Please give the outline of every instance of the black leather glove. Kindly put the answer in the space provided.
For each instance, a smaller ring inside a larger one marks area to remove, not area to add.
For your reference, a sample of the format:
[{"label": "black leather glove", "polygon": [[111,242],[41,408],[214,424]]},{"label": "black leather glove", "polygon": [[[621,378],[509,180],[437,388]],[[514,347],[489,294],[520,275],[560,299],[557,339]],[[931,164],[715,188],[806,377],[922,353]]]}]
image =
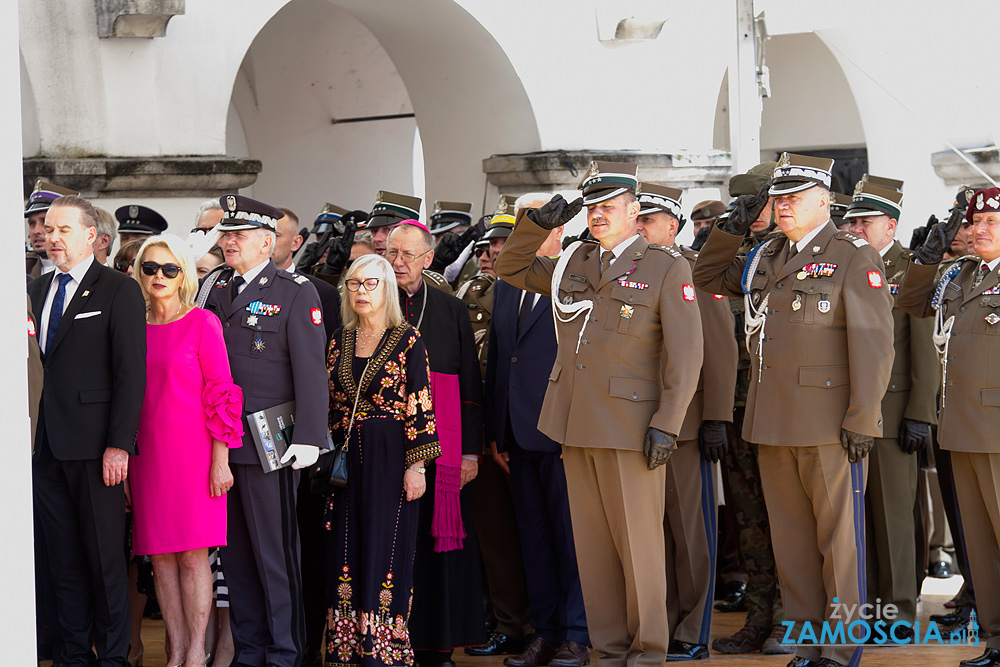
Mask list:
[{"label": "black leather glove", "polygon": [[704,420],[699,431],[699,448],[705,460],[714,463],[719,462],[723,457],[728,449],[728,436],[726,422],[713,420]]},{"label": "black leather glove", "polygon": [[923,244],[927,237],[929,229],[939,222],[938,218],[932,214],[929,217],[927,222],[924,226],[918,227],[912,232],[909,248],[912,250],[916,250]]},{"label": "black leather glove", "polygon": [[544,229],[550,230],[565,224],[574,218],[583,209],[583,198],[579,197],[572,202],[566,202],[562,195],[556,194],[549,202],[536,209],[529,210],[526,215],[533,222]]},{"label": "black leather glove", "polygon": [[643,453],[647,458],[647,470],[653,470],[667,462],[674,450],[676,450],[676,436],[662,431],[653,427],[649,427],[644,440],[643,449]]},{"label": "black leather glove", "polygon": [[947,221],[943,223],[938,222],[928,229],[925,242],[915,251],[916,258],[922,265],[935,265],[941,262],[944,255],[949,249],[961,225],[964,215],[964,209],[956,205],[952,210]]},{"label": "black leather glove", "polygon": [[434,249],[434,257],[429,269],[440,273],[458,259],[461,254],[469,244],[479,240],[485,233],[485,220],[481,219],[476,224],[472,225],[460,235],[448,234],[444,236]]},{"label": "black leather glove", "polygon": [[842,445],[848,451],[848,459],[850,463],[858,463],[867,455],[874,445],[874,437],[854,432],[846,429],[842,429],[841,438]]},{"label": "black leather glove", "polygon": [[295,266],[300,273],[311,274],[312,267],[318,263],[323,254],[330,246],[336,238],[331,234],[325,234],[320,236],[318,241],[306,245],[300,254]]},{"label": "black leather glove", "polygon": [[903,418],[901,424],[898,438],[900,447],[902,451],[908,454],[912,454],[928,446],[930,442],[931,433],[929,424],[919,421]]},{"label": "black leather glove", "polygon": [[705,225],[698,230],[692,243],[691,248],[696,251],[700,251],[706,242],[711,230],[712,225]]},{"label": "black leather glove", "polygon": [[769,200],[769,194],[770,182],[766,182],[756,195],[742,195],[736,199],[732,213],[720,224],[721,230],[731,235],[744,236],[766,206]]},{"label": "black leather glove", "polygon": [[[344,233],[329,246],[329,251],[323,268],[323,272],[331,275],[338,275],[342,273],[349,260],[351,251],[354,241],[357,226],[354,220],[347,220],[344,224]],[[347,216],[341,219],[342,223]]]}]

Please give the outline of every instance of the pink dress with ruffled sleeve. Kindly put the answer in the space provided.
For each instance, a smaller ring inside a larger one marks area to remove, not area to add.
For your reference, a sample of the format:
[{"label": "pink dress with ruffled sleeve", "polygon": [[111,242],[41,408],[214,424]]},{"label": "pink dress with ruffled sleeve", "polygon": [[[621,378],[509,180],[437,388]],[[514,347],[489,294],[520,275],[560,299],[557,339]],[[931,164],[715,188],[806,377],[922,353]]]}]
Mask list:
[{"label": "pink dress with ruffled sleeve", "polygon": [[213,438],[233,447],[241,447],[242,427],[242,391],[233,382],[220,322],[216,316],[206,310],[195,308],[181,319],[165,325],[147,325],[147,382],[137,439],[138,455],[130,459],[129,470],[133,507],[133,552],[139,555],[169,553],[226,545],[227,511],[226,496],[211,498],[210,484]]}]

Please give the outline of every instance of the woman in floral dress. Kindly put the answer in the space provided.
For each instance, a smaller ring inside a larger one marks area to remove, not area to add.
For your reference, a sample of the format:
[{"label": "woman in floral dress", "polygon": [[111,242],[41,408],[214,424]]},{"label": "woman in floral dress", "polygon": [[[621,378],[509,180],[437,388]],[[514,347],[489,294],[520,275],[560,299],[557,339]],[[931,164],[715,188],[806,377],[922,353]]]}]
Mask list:
[{"label": "woman in floral dress", "polygon": [[412,666],[414,662],[407,625],[411,606],[413,565],[417,523],[417,504],[425,489],[424,472],[425,462],[440,456],[429,383],[427,355],[419,333],[405,322],[400,309],[394,272],[387,261],[376,255],[367,255],[353,262],[343,281],[342,319],[345,326],[332,337],[328,358],[331,398],[330,423],[335,443],[348,438],[348,486],[332,494],[326,516],[329,606],[325,640],[325,665]]}]

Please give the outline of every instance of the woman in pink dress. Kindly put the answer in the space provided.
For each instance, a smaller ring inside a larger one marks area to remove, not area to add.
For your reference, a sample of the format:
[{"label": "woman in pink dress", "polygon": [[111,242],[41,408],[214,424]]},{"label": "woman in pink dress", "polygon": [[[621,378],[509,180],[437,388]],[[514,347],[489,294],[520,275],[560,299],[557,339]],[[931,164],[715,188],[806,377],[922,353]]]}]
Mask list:
[{"label": "woman in pink dress", "polygon": [[178,238],[163,234],[146,241],[135,258],[135,273],[147,302],[147,383],[137,440],[138,455],[132,459],[129,472],[134,520],[133,553],[152,556],[156,591],[170,640],[169,666],[199,667],[205,663],[205,633],[212,602],[212,587],[208,548],[226,545],[227,510],[226,493],[234,482],[228,463],[228,448],[242,445],[242,392],[233,382],[219,318],[194,305],[198,287],[195,265],[188,247]]}]

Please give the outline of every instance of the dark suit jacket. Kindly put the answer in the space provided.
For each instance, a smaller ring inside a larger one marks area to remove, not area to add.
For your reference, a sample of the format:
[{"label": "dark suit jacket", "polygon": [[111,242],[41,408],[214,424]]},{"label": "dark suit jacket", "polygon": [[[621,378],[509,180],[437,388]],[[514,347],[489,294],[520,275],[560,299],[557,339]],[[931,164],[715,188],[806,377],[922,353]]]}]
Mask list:
[{"label": "dark suit jacket", "polygon": [[340,296],[337,287],[321,278],[307,274],[299,274],[292,270],[292,275],[303,275],[310,280],[318,293],[322,308],[327,341],[328,345],[334,332],[341,327]]},{"label": "dark suit jacket", "polygon": [[[126,275],[100,265],[95,261],[87,272],[63,315],[51,349],[47,350],[43,360],[44,380],[36,439],[47,438],[54,457],[60,460],[100,459],[107,447],[116,447],[135,455],[135,441],[145,390],[146,366],[145,304],[138,283]],[[33,312],[41,319],[44,303],[56,270],[34,280],[27,288]],[[80,314],[98,314],[77,319]]]},{"label": "dark suit jacket", "polygon": [[[320,299],[307,277],[277,269],[272,260],[268,260],[267,267],[232,300],[229,282],[234,272],[228,267],[223,269],[204,306],[221,319],[234,382],[244,390],[244,414],[267,409],[292,400],[297,401],[293,442],[327,449],[329,394],[326,365],[326,331],[313,317],[313,310],[321,311]],[[246,428],[242,447],[230,450],[230,462],[243,464],[260,464],[249,428]],[[281,308],[275,315],[253,314],[246,308],[256,301]]]},{"label": "dark suit jacket", "polygon": [[[509,411],[514,440],[525,450],[554,452],[560,451],[560,445],[539,431],[537,426],[549,376],[556,358],[557,346],[550,297],[541,296],[535,304],[519,338],[516,333],[522,290],[498,279],[493,287],[494,295],[493,312],[488,340],[485,398],[486,442],[496,441],[499,452],[504,450]],[[528,292],[525,298],[534,298],[534,293]]]}]

